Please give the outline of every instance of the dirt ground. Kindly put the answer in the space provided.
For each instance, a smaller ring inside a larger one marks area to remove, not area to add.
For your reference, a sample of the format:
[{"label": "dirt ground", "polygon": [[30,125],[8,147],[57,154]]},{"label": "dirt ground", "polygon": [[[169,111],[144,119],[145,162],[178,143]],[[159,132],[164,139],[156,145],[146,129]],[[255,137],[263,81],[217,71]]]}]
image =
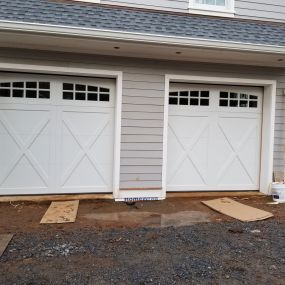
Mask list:
[{"label": "dirt ground", "polygon": [[54,225],[39,225],[40,220],[49,206],[49,202],[39,203],[15,202],[0,204],[0,234],[13,233],[14,237],[0,260],[0,284],[153,284],[285,284],[285,204],[271,205],[271,197],[256,196],[252,197],[236,197],[236,201],[274,213],[274,218],[265,221],[250,223],[243,223],[221,214],[217,213],[203,205],[199,198],[170,198],[164,201],[139,202],[132,206],[108,200],[81,201],[76,222],[68,224]]}]

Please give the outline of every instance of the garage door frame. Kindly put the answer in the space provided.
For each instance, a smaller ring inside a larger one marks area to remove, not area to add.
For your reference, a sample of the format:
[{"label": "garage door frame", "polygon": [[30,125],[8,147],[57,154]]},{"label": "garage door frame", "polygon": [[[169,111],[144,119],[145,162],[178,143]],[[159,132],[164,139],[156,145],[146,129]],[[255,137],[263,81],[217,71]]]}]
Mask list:
[{"label": "garage door frame", "polygon": [[70,67],[39,65],[23,64],[14,63],[0,62],[0,72],[21,72],[38,74],[55,75],[70,75],[74,76],[91,77],[103,77],[117,80],[116,81],[115,104],[114,146],[113,181],[113,197],[115,198],[119,196],[120,170],[120,156],[121,134],[121,121],[122,99],[122,91],[123,73],[122,71],[106,70],[92,69],[84,68]]},{"label": "garage door frame", "polygon": [[273,163],[274,139],[275,108],[277,82],[273,80],[254,79],[246,78],[219,77],[203,76],[194,76],[184,75],[166,74],[165,79],[164,125],[163,144],[163,158],[162,181],[163,193],[166,197],[167,185],[167,156],[168,134],[168,124],[169,112],[168,114],[169,107],[168,100],[170,87],[170,83],[175,81],[176,82],[196,84],[208,84],[231,85],[254,86],[263,87],[264,89],[263,109],[262,120],[261,154],[260,181],[260,192],[270,195],[270,185],[272,181]]}]

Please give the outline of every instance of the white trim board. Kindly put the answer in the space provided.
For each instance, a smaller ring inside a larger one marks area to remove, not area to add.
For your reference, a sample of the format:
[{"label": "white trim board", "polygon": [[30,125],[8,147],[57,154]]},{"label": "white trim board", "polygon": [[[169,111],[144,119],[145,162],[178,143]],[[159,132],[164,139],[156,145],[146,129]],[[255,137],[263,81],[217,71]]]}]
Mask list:
[{"label": "white trim board", "polygon": [[45,74],[66,75],[86,76],[91,77],[105,77],[112,78],[116,79],[116,93],[115,114],[114,149],[114,155],[113,178],[113,197],[115,198],[119,197],[120,171],[120,156],[121,134],[121,127],[122,93],[122,89],[123,75],[122,71],[105,70],[101,70],[84,68],[62,67],[58,66],[34,65],[28,64],[19,64],[3,62],[0,62],[0,71],[14,72],[37,73]]},{"label": "white trim board", "polygon": [[167,186],[166,174],[167,170],[167,150],[168,128],[168,101],[169,87],[171,81],[188,83],[207,84],[237,85],[250,86],[258,86],[264,88],[263,110],[262,119],[263,120],[262,127],[261,158],[260,175],[260,192],[269,195],[270,193],[270,186],[272,182],[273,162],[274,140],[275,105],[276,97],[276,81],[274,80],[253,79],[245,78],[236,78],[200,76],[177,75],[171,74],[165,74],[165,95],[164,118],[163,152],[163,160],[162,179],[163,195],[166,196]]}]

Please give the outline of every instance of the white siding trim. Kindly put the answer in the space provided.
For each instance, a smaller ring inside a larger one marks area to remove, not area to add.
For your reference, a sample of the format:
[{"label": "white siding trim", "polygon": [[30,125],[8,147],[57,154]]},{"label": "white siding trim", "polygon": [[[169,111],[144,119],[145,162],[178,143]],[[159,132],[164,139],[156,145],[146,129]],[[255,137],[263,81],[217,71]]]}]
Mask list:
[{"label": "white siding trim", "polygon": [[178,75],[166,74],[165,79],[165,103],[164,110],[165,114],[164,119],[163,155],[162,180],[163,195],[166,196],[167,186],[166,178],[167,162],[167,143],[168,121],[168,100],[170,81],[181,82],[211,84],[257,86],[264,87],[263,119],[262,133],[261,154],[260,183],[260,192],[270,195],[271,189],[273,168],[274,140],[275,109],[276,95],[276,88],[277,84],[275,80],[264,80],[260,79],[238,78],[217,77],[203,76],[196,76]]},{"label": "white siding trim", "polygon": [[64,67],[54,66],[41,65],[21,64],[10,63],[4,62],[0,62],[0,71],[18,72],[39,73],[49,74],[64,75],[69,75],[99,77],[105,77],[112,78],[116,79],[116,94],[115,117],[115,122],[114,145],[114,156],[113,179],[113,194],[114,198],[118,197],[119,193],[120,177],[120,160],[121,138],[121,123],[122,97],[123,73],[120,71],[106,70],[102,70],[83,68]]}]

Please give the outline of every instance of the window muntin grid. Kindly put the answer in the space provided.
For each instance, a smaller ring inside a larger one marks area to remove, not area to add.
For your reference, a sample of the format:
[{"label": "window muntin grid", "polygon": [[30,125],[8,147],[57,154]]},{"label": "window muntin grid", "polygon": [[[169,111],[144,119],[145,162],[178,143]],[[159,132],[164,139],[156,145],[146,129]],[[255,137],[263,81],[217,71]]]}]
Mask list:
[{"label": "window muntin grid", "polygon": [[198,106],[209,106],[209,101],[210,93],[209,91],[193,90],[185,90],[181,91],[177,91],[169,92],[169,105]]},{"label": "window muntin grid", "polygon": [[63,83],[63,97],[62,95],[63,100],[87,101],[91,101],[108,102],[110,101],[110,90],[111,89],[102,87],[75,83]]},{"label": "window muntin grid", "polygon": [[0,97],[4,97],[9,98],[9,97],[18,98],[39,99],[50,99],[50,82],[44,81],[16,81],[14,82],[0,82]]},{"label": "window muntin grid", "polygon": [[222,107],[241,108],[258,108],[258,96],[256,95],[252,95],[247,93],[241,92],[242,93],[236,92],[221,91],[220,93],[219,106]]}]

